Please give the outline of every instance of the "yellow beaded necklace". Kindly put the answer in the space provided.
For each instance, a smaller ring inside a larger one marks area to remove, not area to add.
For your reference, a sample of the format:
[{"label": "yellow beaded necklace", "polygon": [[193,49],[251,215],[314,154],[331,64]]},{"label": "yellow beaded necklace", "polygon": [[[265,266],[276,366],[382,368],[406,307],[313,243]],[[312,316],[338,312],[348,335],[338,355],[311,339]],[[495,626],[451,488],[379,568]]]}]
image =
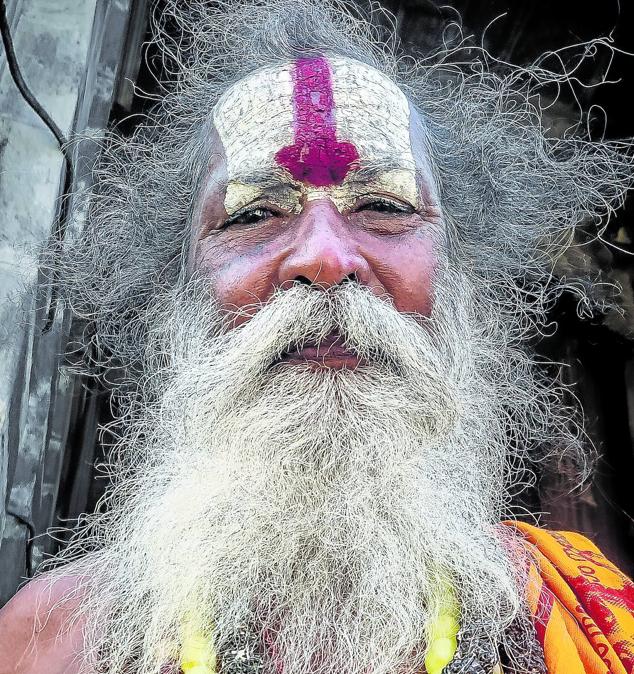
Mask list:
[{"label": "yellow beaded necklace", "polygon": [[180,656],[180,668],[184,674],[216,674],[216,655],[212,639],[198,628],[193,626],[194,622],[188,622],[183,631],[183,639]]},{"label": "yellow beaded necklace", "polygon": [[453,592],[448,585],[447,590],[437,617],[430,626],[428,638],[429,644],[425,658],[425,666],[427,674],[440,674],[446,665],[452,661],[457,649],[457,637],[459,629],[459,608]]},{"label": "yellow beaded necklace", "polygon": [[[457,636],[459,629],[459,611],[457,602],[452,591],[449,589],[436,619],[429,628],[429,645],[425,658],[425,666],[427,674],[440,674],[445,666],[451,662],[457,650]],[[216,655],[211,638],[189,622],[183,631],[183,639],[180,658],[180,668],[184,674],[216,674]]]}]

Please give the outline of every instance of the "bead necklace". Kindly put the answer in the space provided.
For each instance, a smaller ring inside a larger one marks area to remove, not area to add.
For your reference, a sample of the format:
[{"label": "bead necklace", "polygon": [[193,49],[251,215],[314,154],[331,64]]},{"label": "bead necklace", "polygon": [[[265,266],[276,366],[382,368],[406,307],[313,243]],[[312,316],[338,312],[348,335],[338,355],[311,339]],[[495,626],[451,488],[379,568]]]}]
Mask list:
[{"label": "bead necklace", "polygon": [[216,655],[212,640],[209,636],[204,634],[201,630],[193,627],[193,622],[188,622],[183,631],[183,639],[180,657],[180,668],[183,674],[216,674]]},{"label": "bead necklace", "polygon": [[425,666],[427,674],[441,674],[446,665],[452,661],[457,649],[457,636],[460,628],[459,621],[459,608],[453,590],[448,586],[436,619],[431,623],[429,631],[429,644],[425,658]]},{"label": "bead necklace", "polygon": [[[437,616],[430,626],[429,633],[429,645],[425,658],[425,666],[427,674],[441,674],[443,669],[452,661],[457,649],[457,636],[460,628],[458,603],[452,590],[448,588]],[[216,664],[217,660],[212,638],[194,625],[194,621],[190,621],[185,624],[180,657],[180,667],[183,674],[216,674]]]}]

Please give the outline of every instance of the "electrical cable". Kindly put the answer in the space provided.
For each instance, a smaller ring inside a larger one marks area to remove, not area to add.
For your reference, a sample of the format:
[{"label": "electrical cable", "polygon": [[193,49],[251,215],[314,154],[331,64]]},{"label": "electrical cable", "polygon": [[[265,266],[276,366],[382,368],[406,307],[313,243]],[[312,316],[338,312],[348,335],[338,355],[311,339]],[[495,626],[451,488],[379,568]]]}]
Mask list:
[{"label": "electrical cable", "polygon": [[[72,158],[68,147],[66,138],[61,130],[36,98],[24,80],[18,61],[13,42],[7,16],[6,0],[0,0],[0,32],[10,74],[23,99],[46,125],[56,139],[65,161],[64,178],[57,221],[53,234],[53,240],[59,243],[63,240],[69,216],[69,196],[73,180],[73,171]],[[46,333],[51,329],[55,316],[57,293],[56,273],[53,271],[52,286],[46,320],[41,333]]]},{"label": "electrical cable", "polygon": [[33,544],[36,534],[34,525],[30,520],[23,516],[8,508],[6,510],[6,514],[12,517],[25,527],[28,531],[28,535],[26,543],[25,560],[26,573],[28,578],[31,578],[33,574]]},{"label": "electrical cable", "polygon": [[18,63],[8,22],[5,0],[0,0],[0,30],[10,73],[12,78],[23,98],[46,125],[55,137],[66,160],[70,165],[70,158],[67,153],[65,147],[67,141],[63,133],[47,112],[37,100],[26,83],[23,77]]}]

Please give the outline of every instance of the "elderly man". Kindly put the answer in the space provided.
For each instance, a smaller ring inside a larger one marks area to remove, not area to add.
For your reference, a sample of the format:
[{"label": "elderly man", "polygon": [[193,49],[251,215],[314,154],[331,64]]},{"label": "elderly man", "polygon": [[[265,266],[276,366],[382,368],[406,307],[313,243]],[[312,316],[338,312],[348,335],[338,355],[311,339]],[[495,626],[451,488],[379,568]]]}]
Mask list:
[{"label": "elderly man", "polygon": [[343,5],[273,0],[212,10],[201,4],[170,11],[185,33],[179,42],[159,37],[180,68],[175,90],[132,140],[109,139],[83,234],[57,261],[62,290],[93,340],[92,356],[117,371],[115,394],[120,411],[111,487],[100,515],[92,517],[63,556],[68,563],[24,587],[0,615],[0,673],[282,673],[286,674],[625,673],[634,671],[634,586],[587,539],[570,532],[551,532],[507,519],[535,460],[564,453],[582,458],[579,425],[561,402],[563,391],[539,372],[524,346],[543,322],[547,305],[561,289],[553,282],[552,266],[581,220],[603,217],[620,204],[631,179],[631,164],[619,147],[576,138],[547,140],[531,96],[542,72],[489,74],[479,63],[451,67],[446,54],[433,61],[405,60],[377,37],[377,29]]}]

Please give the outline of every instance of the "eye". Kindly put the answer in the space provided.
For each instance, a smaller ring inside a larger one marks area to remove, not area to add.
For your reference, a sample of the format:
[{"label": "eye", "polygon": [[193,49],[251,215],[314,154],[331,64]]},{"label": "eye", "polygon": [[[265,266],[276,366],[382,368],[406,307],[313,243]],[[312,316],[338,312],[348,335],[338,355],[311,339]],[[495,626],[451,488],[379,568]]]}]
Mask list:
[{"label": "eye", "polygon": [[277,217],[281,214],[270,209],[262,207],[245,207],[237,212],[222,223],[220,229],[224,229],[234,225],[250,225],[259,223],[271,217]]},{"label": "eye", "polygon": [[411,205],[398,201],[380,197],[367,199],[355,209],[356,212],[369,211],[386,214],[409,214],[414,213],[414,209]]}]

